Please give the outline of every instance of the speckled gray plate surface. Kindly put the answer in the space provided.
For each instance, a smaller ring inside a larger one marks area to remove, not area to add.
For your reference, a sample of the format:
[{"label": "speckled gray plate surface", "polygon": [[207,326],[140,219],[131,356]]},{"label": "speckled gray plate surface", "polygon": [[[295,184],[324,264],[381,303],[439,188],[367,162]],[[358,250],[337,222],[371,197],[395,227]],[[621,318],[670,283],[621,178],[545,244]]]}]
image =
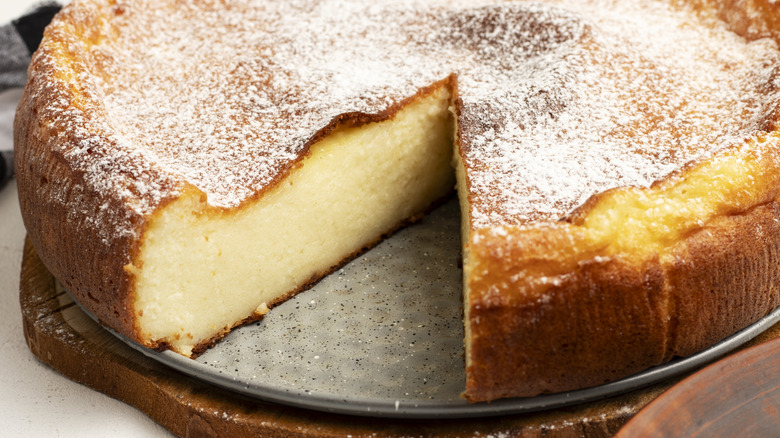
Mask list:
[{"label": "speckled gray plate surface", "polygon": [[464,368],[458,202],[451,201],[435,211],[419,223],[404,229],[321,281],[309,290],[276,307],[260,321],[234,331],[221,342],[193,361],[174,353],[151,351],[123,338],[129,344],[152,358],[192,376],[253,397],[305,408],[339,413],[407,418],[444,418],[489,416],[542,410],[595,400],[622,393],[666,379],[708,363],[754,337],[780,320],[780,311],[776,311],[752,326],[697,355],[654,368],[620,381],[588,389],[536,397],[500,400],[489,403],[470,404],[460,397],[465,385]]}]

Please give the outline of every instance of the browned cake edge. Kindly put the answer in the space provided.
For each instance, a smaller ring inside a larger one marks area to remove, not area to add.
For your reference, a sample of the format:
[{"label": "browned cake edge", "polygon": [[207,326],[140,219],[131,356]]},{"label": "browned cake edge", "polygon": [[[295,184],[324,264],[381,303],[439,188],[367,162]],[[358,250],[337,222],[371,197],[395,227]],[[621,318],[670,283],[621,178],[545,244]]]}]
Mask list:
[{"label": "browned cake edge", "polygon": [[[560,250],[584,240],[573,227],[552,227],[527,230],[508,230],[508,236],[482,231],[477,243],[470,242],[466,279],[470,353],[465,396],[472,401],[483,401],[506,397],[528,396],[583,388],[611,382],[662,363],[702,351],[763,317],[780,305],[780,203],[777,198],[779,180],[771,177],[755,205],[716,216],[702,226],[686,234],[666,250],[662,259],[655,251],[599,257],[600,248],[587,249],[575,268],[566,271],[559,267]],[[545,283],[512,285],[510,280],[537,271],[560,272]],[[768,174],[777,176],[777,151],[768,157]],[[605,194],[600,194],[585,206],[584,211],[596,206]]]}]

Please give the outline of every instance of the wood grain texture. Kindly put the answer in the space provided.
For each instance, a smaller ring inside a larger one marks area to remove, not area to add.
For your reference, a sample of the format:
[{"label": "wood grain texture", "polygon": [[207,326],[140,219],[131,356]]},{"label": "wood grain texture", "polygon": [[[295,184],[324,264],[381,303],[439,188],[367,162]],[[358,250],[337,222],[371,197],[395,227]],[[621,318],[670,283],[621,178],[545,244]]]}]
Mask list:
[{"label": "wood grain texture", "polygon": [[670,437],[767,437],[780,435],[780,346],[780,338],[755,346],[717,362],[687,378],[659,397],[644,409],[619,432],[618,438],[632,438],[665,436]]},{"label": "wood grain texture", "polygon": [[[158,363],[125,345],[86,316],[62,289],[40,260],[28,239],[25,243],[20,282],[20,296],[25,336],[30,350],[42,361],[71,379],[133,406],[178,436],[185,437],[248,436],[281,437],[436,437],[611,437],[641,409],[680,379],[669,381],[606,400],[544,412],[479,419],[447,420],[406,420],[360,417],[323,413],[265,402],[230,392],[189,377]],[[780,331],[776,325],[753,343],[777,337]]]}]

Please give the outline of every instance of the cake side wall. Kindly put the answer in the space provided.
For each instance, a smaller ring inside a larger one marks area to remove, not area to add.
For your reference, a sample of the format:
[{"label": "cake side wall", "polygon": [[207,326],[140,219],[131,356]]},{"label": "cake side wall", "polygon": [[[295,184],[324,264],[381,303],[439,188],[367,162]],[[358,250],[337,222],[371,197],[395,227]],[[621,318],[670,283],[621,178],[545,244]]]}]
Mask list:
[{"label": "cake side wall", "polygon": [[[575,271],[561,277],[559,282],[524,293],[525,301],[503,302],[489,299],[497,295],[495,281],[473,281],[470,285],[472,302],[468,323],[471,328],[470,364],[467,368],[467,397],[474,402],[504,397],[531,396],[541,393],[566,391],[613,381],[681,356],[689,356],[709,347],[765,316],[780,304],[780,205],[773,201],[742,214],[722,217],[680,242],[662,263],[656,258],[639,265],[615,258],[584,263]],[[495,258],[495,244],[486,244],[479,255],[471,252],[477,270],[500,267],[518,273],[521,268]]]},{"label": "cake side wall", "polygon": [[565,238],[566,230],[550,229],[536,237],[522,242],[502,239],[497,236],[484,237],[477,245],[472,240],[468,299],[470,310],[468,323],[471,332],[466,397],[473,402],[505,397],[532,396],[543,393],[564,391],[602,384],[631,374],[663,361],[667,341],[665,310],[667,297],[663,285],[663,273],[657,257],[652,257],[639,263],[619,257],[607,258],[587,257],[572,271],[553,277],[536,276],[532,282],[522,283],[531,264],[557,263],[553,255],[545,261],[545,254],[553,254],[557,238],[545,239],[552,234]]},{"label": "cake side wall", "polygon": [[[473,401],[571,390],[616,380],[680,356],[688,356],[709,347],[763,317],[780,304],[780,223],[777,133],[758,135],[758,139],[672,176],[642,192],[630,188],[598,194],[572,216],[559,222],[522,227],[501,227],[471,231],[467,285],[470,314],[466,322],[471,332],[466,396]],[[680,217],[676,206],[688,205],[697,215]],[[609,206],[609,220],[595,219],[603,203]],[[644,209],[656,205],[673,208]]]},{"label": "cake side wall", "polygon": [[108,208],[115,212],[115,217],[131,228],[139,226],[143,219],[128,211],[126,207],[88,186],[80,173],[73,170],[61,155],[53,152],[53,144],[65,149],[71,148],[67,143],[78,142],[63,130],[52,127],[52,115],[46,112],[45,97],[63,96],[68,99],[68,91],[45,82],[46,68],[34,63],[31,68],[33,78],[28,85],[17,111],[14,130],[16,176],[21,212],[29,237],[45,265],[76,299],[85,305],[104,323],[126,334],[133,334],[133,322],[128,299],[132,283],[131,278],[122,267],[129,262],[135,243],[133,234],[106,235],[92,222]]},{"label": "cake side wall", "polygon": [[745,213],[719,217],[706,227],[687,237],[672,250],[665,267],[668,288],[677,292],[670,295],[670,316],[675,320],[672,342],[669,347],[669,355],[688,356],[704,349],[749,325],[767,314],[780,304],[780,205],[776,199],[768,203],[758,206]]},{"label": "cake side wall", "polygon": [[45,265],[76,299],[106,325],[132,338],[136,337],[132,300],[134,281],[132,274],[125,269],[135,255],[145,226],[146,213],[174,198],[180,184],[152,164],[143,162],[143,154],[122,143],[110,125],[100,101],[101,93],[92,76],[104,73],[89,54],[91,44],[106,36],[104,10],[97,4],[85,2],[78,7],[66,6],[47,28],[39,49],[34,55],[28,71],[28,82],[17,110],[14,126],[15,161],[21,213],[30,238]]}]

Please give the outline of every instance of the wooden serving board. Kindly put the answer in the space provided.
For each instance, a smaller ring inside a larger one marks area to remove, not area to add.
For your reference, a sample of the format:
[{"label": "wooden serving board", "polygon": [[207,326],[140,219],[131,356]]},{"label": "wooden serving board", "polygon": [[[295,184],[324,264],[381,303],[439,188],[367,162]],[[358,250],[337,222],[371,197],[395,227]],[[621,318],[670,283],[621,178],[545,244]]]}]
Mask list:
[{"label": "wooden serving board", "polygon": [[[183,437],[206,437],[219,436],[242,437],[256,436],[279,437],[386,437],[419,436],[442,437],[607,437],[612,436],[641,409],[683,377],[612,398],[571,407],[535,413],[488,418],[450,420],[403,420],[388,418],[370,418],[318,412],[266,402],[230,392],[182,374],[150,359],[126,345],[95,323],[63,292],[52,275],[41,262],[28,239],[25,243],[21,270],[20,297],[25,336],[30,350],[42,361],[69,378],[135,407],[176,435]],[[779,323],[747,345],[751,345],[780,336]]]},{"label": "wooden serving board", "polygon": [[618,438],[687,437],[775,437],[780,435],[780,356],[780,339],[774,339],[734,354],[707,367],[680,382],[657,398],[620,430]]}]

